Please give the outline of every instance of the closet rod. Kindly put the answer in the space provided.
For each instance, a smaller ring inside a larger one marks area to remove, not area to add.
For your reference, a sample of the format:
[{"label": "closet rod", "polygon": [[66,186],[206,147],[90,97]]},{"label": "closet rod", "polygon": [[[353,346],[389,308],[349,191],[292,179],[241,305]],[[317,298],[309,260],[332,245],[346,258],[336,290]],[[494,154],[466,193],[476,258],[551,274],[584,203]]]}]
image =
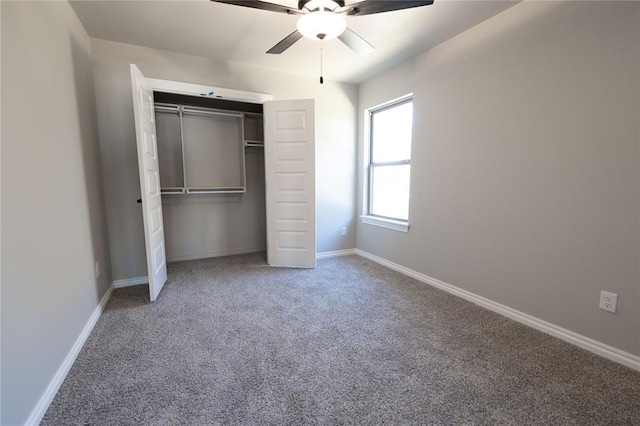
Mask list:
[{"label": "closet rod", "polygon": [[246,193],[246,189],[242,187],[235,187],[233,188],[188,188],[186,191],[187,194],[214,194],[235,193]]},{"label": "closet rod", "polygon": [[176,113],[176,115],[179,111],[177,107],[173,107],[163,106],[156,105],[155,108],[156,111],[167,112]]},{"label": "closet rod", "polygon": [[183,188],[161,188],[161,194],[164,195],[176,195],[185,194],[185,189]]},{"label": "closet rod", "polygon": [[214,115],[217,116],[226,116],[238,118],[242,118],[242,114],[240,113],[230,113],[213,111],[201,110],[187,108],[183,108],[183,113],[188,114]]}]

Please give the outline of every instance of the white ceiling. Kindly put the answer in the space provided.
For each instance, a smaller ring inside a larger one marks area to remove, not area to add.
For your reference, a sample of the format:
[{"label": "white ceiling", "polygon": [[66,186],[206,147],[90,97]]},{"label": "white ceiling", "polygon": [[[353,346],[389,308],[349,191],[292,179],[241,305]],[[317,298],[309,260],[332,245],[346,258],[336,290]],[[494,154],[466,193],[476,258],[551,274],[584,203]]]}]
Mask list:
[{"label": "white ceiling", "polygon": [[[515,1],[493,1],[477,0],[467,1],[435,0],[434,5],[372,15],[347,17],[347,26],[375,46],[374,52],[364,56],[357,55],[337,39],[321,42],[303,38],[282,54],[272,55],[264,53],[296,28],[297,16],[212,2],[207,0],[191,1],[117,1],[70,1],[88,34],[92,37],[206,57],[239,64],[314,77],[318,78],[320,62],[320,43],[324,44],[324,76],[327,81],[360,83],[377,74],[464,31],[514,5]],[[296,8],[297,0],[273,0],[273,2]],[[356,2],[347,0],[347,4]]]}]

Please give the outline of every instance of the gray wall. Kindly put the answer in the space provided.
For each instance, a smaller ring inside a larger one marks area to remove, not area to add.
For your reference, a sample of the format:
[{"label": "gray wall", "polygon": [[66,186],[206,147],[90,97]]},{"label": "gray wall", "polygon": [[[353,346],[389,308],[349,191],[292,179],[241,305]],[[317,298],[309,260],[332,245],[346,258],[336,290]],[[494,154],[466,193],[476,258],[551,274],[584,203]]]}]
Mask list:
[{"label": "gray wall", "polygon": [[[640,355],[639,204],[639,56],[640,4],[633,2],[523,2],[398,67],[359,86],[360,131],[365,109],[412,91],[415,95],[415,108],[410,215],[410,229],[407,234],[358,223],[358,248],[565,328],[636,355]],[[597,309],[601,289],[619,293],[618,313],[614,315]],[[362,192],[364,166],[360,163],[359,196]]]},{"label": "gray wall", "polygon": [[[135,203],[140,193],[137,166],[129,71],[129,63],[134,63],[149,77],[273,94],[275,99],[315,98],[317,122],[317,196],[318,252],[355,248],[355,207],[356,181],[355,174],[357,86],[326,83],[321,87],[317,80],[259,69],[219,62],[211,59],[96,39],[92,39],[96,96],[100,139],[114,280],[146,276],[146,270],[142,221],[139,205]],[[213,216],[211,208],[188,206],[189,219],[181,223],[193,222],[199,224],[198,233],[214,237],[225,230],[220,228],[239,218]],[[347,237],[339,236],[341,226],[349,226]],[[249,240],[251,235],[239,234],[233,238]],[[183,238],[188,239],[193,230],[186,230]],[[176,235],[171,234],[172,244],[178,244]],[[254,233],[254,229],[247,229],[246,233]],[[179,244],[187,245],[186,240]]]},{"label": "gray wall", "polygon": [[[33,409],[111,283],[100,169],[93,88],[90,40],[70,6],[65,2],[3,2],[2,7],[2,166],[2,301],[1,312],[2,404],[1,425],[22,424]],[[101,262],[102,274],[97,280],[94,274],[95,261]]]}]

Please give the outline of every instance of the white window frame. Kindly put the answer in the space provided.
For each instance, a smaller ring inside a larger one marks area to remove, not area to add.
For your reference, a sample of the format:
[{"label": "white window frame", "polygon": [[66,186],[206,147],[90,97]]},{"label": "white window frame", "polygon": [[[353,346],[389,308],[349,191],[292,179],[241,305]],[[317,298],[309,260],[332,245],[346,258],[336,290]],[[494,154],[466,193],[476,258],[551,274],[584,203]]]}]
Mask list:
[{"label": "white window frame", "polygon": [[408,232],[409,226],[409,221],[400,219],[371,214],[373,201],[372,192],[373,172],[376,167],[381,167],[399,165],[411,165],[411,159],[398,161],[372,163],[373,142],[372,138],[374,121],[372,118],[374,114],[409,102],[413,102],[413,93],[397,98],[383,104],[370,108],[365,111],[365,145],[364,154],[365,176],[365,187],[363,191],[363,214],[360,219],[363,223],[403,232]]}]

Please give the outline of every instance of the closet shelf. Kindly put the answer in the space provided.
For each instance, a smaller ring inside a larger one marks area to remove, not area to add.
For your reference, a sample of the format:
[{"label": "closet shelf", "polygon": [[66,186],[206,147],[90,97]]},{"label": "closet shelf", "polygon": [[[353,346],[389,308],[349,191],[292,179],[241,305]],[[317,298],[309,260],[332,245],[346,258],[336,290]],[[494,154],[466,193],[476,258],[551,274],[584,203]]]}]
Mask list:
[{"label": "closet shelf", "polygon": [[230,187],[228,188],[187,188],[186,191],[187,194],[214,194],[235,193],[246,193],[246,188],[242,187]]},{"label": "closet shelf", "polygon": [[180,195],[185,194],[185,188],[161,188],[161,195]]},{"label": "closet shelf", "polygon": [[264,146],[264,141],[252,140],[245,140],[244,143],[245,147],[259,147],[263,148]]},{"label": "closet shelf", "polygon": [[210,187],[200,187],[196,188],[169,188],[161,189],[161,195],[178,195],[201,194],[213,194],[236,193],[246,193],[246,189],[242,187]]}]

